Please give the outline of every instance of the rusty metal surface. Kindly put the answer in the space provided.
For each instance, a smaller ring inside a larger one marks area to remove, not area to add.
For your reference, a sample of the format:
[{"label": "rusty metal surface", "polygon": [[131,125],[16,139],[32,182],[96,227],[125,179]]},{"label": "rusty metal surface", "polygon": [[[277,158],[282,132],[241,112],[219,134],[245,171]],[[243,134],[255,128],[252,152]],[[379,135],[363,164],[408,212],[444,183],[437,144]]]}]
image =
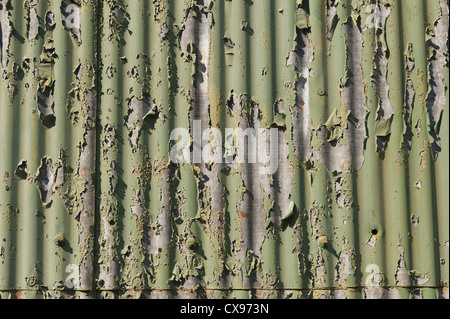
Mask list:
[{"label": "rusty metal surface", "polygon": [[449,298],[449,207],[448,200],[449,126],[448,1],[442,0],[270,0],[30,0],[24,1],[0,0],[0,173],[3,177],[0,189],[0,298]]}]

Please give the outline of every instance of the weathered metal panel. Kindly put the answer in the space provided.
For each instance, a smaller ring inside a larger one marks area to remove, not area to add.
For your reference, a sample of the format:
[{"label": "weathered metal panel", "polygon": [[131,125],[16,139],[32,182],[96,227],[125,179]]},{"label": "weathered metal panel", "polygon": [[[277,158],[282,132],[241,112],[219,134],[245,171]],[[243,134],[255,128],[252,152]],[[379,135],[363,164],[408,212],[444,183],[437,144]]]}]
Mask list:
[{"label": "weathered metal panel", "polygon": [[0,0],[0,173],[4,176],[0,194],[0,297],[13,298],[63,297],[142,298],[448,298],[449,272],[449,212],[448,195],[449,131],[448,2],[443,0],[356,1],[344,0],[157,0],[30,0],[22,2]]}]

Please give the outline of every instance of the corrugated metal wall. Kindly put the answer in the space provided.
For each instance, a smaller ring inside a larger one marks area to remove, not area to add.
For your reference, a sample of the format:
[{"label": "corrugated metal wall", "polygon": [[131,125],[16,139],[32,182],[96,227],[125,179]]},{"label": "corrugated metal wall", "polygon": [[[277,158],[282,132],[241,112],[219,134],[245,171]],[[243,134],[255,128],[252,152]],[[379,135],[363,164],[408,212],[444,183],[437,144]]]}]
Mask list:
[{"label": "corrugated metal wall", "polygon": [[[448,1],[440,0],[295,0],[25,0],[0,0],[0,173],[4,176],[0,190],[0,298],[74,297],[168,298],[448,298],[449,272],[449,126]],[[239,162],[241,146],[227,128],[247,135],[249,149],[257,146],[257,160],[247,150]],[[177,149],[190,162],[176,161],[175,151],[183,132],[188,132],[186,149]],[[218,157],[201,157],[209,151]]]}]

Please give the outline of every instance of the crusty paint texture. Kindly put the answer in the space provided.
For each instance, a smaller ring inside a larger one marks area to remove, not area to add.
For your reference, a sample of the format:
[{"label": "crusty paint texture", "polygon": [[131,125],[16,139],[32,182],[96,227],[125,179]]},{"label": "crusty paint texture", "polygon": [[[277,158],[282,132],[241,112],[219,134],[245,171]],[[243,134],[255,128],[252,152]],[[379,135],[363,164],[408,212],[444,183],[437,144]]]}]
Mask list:
[{"label": "crusty paint texture", "polygon": [[[448,3],[443,0],[374,1],[340,0],[153,0],[29,0],[22,2],[0,0],[0,220],[0,298],[187,298],[448,298],[449,271],[448,192],[449,131],[448,108]],[[257,147],[278,164],[276,171],[267,173],[267,163],[238,163],[237,140],[224,129],[276,129],[276,143],[269,136]],[[180,127],[190,133],[189,163],[173,163],[171,131]],[[217,151],[220,145],[227,146],[218,162],[198,161],[196,150]],[[78,24],[74,23],[73,12],[82,12]],[[201,135],[209,127],[215,135]]]}]

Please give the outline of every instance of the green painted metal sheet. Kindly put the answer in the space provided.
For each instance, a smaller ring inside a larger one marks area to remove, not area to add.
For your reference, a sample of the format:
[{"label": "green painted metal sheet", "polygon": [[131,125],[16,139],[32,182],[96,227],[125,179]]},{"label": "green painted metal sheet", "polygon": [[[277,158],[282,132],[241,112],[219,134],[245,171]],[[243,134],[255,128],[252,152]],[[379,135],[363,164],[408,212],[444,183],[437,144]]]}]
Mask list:
[{"label": "green painted metal sheet", "polygon": [[444,298],[448,299],[449,271],[449,126],[448,1],[442,0],[313,0],[30,0],[24,1],[0,0],[0,173],[3,178],[0,190],[0,298]]}]

